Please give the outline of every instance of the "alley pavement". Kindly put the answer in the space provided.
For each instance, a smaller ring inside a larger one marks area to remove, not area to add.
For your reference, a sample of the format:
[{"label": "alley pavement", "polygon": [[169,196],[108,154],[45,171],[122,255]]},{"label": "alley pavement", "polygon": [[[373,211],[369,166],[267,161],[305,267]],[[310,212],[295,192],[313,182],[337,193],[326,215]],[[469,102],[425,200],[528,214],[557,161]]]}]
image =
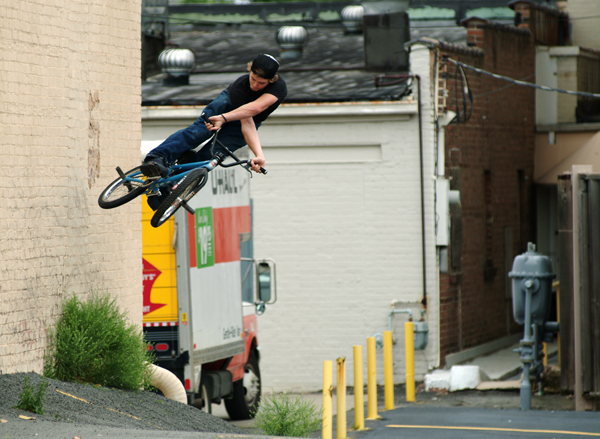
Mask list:
[{"label": "alley pavement", "polygon": [[[551,438],[600,437],[600,412],[576,412],[572,395],[562,395],[550,385],[543,394],[532,393],[531,410],[521,410],[520,392],[521,364],[518,353],[514,352],[518,345],[518,339],[513,339],[495,351],[475,350],[469,358],[458,358],[455,364],[476,365],[481,368],[482,374],[486,379],[477,388],[453,392],[447,390],[425,391],[423,384],[417,383],[416,402],[407,402],[404,384],[394,386],[394,409],[385,411],[383,385],[378,388],[378,420],[365,420],[365,430],[355,430],[354,396],[350,387],[346,399],[346,437],[350,439],[425,438],[431,439],[509,438],[543,439]],[[313,401],[319,408],[322,403],[322,392],[301,395]],[[333,438],[337,438],[336,394],[333,399]],[[556,363],[557,345],[552,343],[549,347],[549,364]],[[228,420],[225,410],[218,406],[213,406],[213,414]],[[234,424],[254,432],[252,421],[242,421]],[[365,416],[367,416],[367,396],[364,394]],[[321,438],[321,430],[311,437]]]}]

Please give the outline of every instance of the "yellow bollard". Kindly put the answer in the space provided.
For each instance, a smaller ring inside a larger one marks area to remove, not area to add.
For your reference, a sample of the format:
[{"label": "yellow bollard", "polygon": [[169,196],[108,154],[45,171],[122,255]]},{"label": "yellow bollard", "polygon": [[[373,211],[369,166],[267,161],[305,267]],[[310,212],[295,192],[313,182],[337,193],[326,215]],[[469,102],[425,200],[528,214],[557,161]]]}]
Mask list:
[{"label": "yellow bollard", "polygon": [[377,393],[376,370],[376,343],[374,337],[367,337],[367,383],[368,405],[368,420],[372,420],[379,419],[377,412]]},{"label": "yellow bollard", "polygon": [[332,361],[324,361],[323,370],[323,402],[322,435],[322,439],[332,439],[332,397],[333,387],[332,382],[333,378]]},{"label": "yellow bollard", "polygon": [[365,430],[364,419],[364,399],[363,394],[364,390],[363,375],[363,369],[362,346],[360,345],[353,346],[354,362],[354,387],[355,409],[355,424],[354,428],[357,430]]},{"label": "yellow bollard", "polygon": [[391,331],[385,331],[383,334],[383,344],[384,366],[384,374],[385,406],[385,410],[394,410],[394,394],[393,371],[392,335]]},{"label": "yellow bollard", "polygon": [[543,366],[547,366],[548,364],[548,347],[546,342],[543,342],[543,362],[542,360]]},{"label": "yellow bollard", "polygon": [[414,366],[414,333],[413,322],[405,322],[405,340],[406,362],[406,398],[407,402],[415,402],[415,389]]},{"label": "yellow bollard", "polygon": [[346,439],[347,434],[346,407],[346,391],[345,368],[345,357],[337,358],[337,439]]}]

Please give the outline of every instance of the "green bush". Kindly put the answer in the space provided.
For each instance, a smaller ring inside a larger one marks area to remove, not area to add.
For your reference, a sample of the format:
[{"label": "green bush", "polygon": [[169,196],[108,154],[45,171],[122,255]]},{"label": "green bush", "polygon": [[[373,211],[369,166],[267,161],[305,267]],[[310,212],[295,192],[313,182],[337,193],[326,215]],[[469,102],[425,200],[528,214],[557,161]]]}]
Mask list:
[{"label": "green bush", "polygon": [[264,431],[266,435],[277,436],[300,437],[307,437],[316,431],[321,428],[321,423],[322,411],[317,408],[314,402],[310,401],[299,396],[294,397],[286,393],[281,395],[263,398],[255,415],[255,419],[254,426]]},{"label": "green bush", "polygon": [[43,402],[46,390],[49,384],[46,378],[39,383],[37,391],[34,391],[33,387],[28,385],[28,377],[24,377],[24,383],[23,390],[19,398],[16,408],[34,413],[43,415]]},{"label": "green bush", "polygon": [[58,380],[95,384],[122,389],[133,389],[148,388],[150,378],[146,367],[152,360],[141,330],[127,322],[126,315],[119,310],[115,300],[108,295],[94,294],[88,302],[81,302],[75,295],[63,303],[63,313],[58,320],[54,329],[49,331],[48,348],[45,355],[44,375]]}]

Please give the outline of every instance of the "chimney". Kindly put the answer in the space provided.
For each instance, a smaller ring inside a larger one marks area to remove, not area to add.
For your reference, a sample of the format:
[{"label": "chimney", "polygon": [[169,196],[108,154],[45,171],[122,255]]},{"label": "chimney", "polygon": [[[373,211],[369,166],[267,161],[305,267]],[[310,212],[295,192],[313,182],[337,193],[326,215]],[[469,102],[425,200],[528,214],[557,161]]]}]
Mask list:
[{"label": "chimney", "polygon": [[473,47],[473,46],[483,48],[484,42],[484,29],[485,25],[489,24],[489,21],[478,17],[471,17],[460,22],[462,26],[466,27],[467,31],[467,45]]},{"label": "chimney", "polygon": [[542,4],[535,3],[530,0],[514,0],[507,5],[515,11],[515,25],[516,27],[529,29],[533,36],[536,44],[552,46],[570,45],[569,16],[564,10],[566,3],[557,1],[557,7],[553,8]]},{"label": "chimney", "polygon": [[530,29],[530,20],[531,16],[530,3],[526,1],[516,1],[509,4],[509,6],[515,11],[515,20],[514,25],[517,27]]},{"label": "chimney", "polygon": [[412,0],[394,0],[372,1],[363,0],[362,4],[364,8],[363,25],[365,61],[365,69],[375,71],[406,71],[409,67],[409,60],[408,53],[404,48],[404,44],[410,40],[409,16],[406,12]]},{"label": "chimney", "polygon": [[363,26],[365,57],[365,66],[366,70],[384,71],[397,70],[408,70],[409,64],[408,52],[404,48],[404,44],[410,40],[409,18],[407,12],[391,12],[393,13],[371,14],[363,16]]}]

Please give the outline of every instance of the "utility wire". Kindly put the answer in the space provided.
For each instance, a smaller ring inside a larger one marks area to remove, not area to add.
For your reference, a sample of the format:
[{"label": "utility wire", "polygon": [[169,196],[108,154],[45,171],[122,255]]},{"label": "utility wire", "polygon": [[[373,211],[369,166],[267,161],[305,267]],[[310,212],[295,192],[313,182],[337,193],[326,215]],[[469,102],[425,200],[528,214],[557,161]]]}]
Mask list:
[{"label": "utility wire", "polygon": [[600,93],[594,93],[575,91],[561,89],[539,85],[524,81],[512,79],[506,76],[496,74],[455,60],[451,58],[445,58],[445,60],[454,64],[473,71],[518,85],[531,87],[547,91],[552,91],[567,94],[595,98],[600,98]]}]

